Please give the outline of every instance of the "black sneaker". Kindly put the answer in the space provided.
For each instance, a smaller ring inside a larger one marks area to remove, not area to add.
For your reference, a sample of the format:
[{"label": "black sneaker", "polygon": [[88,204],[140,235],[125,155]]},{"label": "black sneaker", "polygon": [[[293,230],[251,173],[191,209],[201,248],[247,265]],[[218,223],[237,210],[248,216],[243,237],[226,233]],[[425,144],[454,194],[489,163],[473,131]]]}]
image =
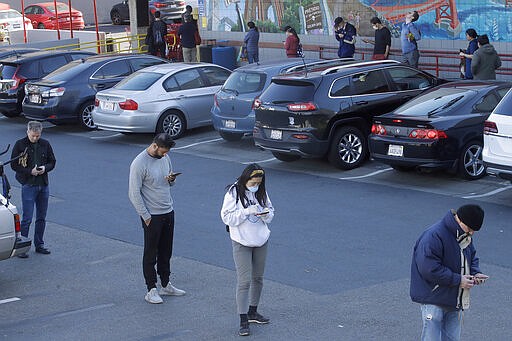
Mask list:
[{"label": "black sneaker", "polygon": [[249,322],[241,322],[240,324],[239,335],[242,336],[246,336],[250,335]]},{"label": "black sneaker", "polygon": [[23,258],[24,259],[29,257],[27,253],[23,253],[16,256],[19,258]]},{"label": "black sneaker", "polygon": [[256,312],[254,313],[249,313],[248,316],[248,322],[253,323],[264,324],[268,324],[270,320],[267,318]]},{"label": "black sneaker", "polygon": [[35,249],[36,254],[37,253],[44,254],[51,254],[50,250],[44,247],[45,246],[40,246]]}]

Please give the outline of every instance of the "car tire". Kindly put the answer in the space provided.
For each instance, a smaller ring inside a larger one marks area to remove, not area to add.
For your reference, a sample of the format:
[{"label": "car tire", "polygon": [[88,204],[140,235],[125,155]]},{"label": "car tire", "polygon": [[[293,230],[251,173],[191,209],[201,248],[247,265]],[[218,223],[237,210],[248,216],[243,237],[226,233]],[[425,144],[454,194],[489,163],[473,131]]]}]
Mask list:
[{"label": "car tire", "polygon": [[45,25],[43,23],[39,23],[37,26],[37,29],[45,29]]},{"label": "car tire", "polygon": [[397,171],[402,172],[410,172],[414,170],[415,168],[415,166],[409,166],[395,165],[391,165],[392,168]]},{"label": "car tire", "polygon": [[464,146],[461,153],[460,157],[458,161],[459,169],[459,174],[463,177],[467,179],[474,180],[482,178],[486,173],[486,168],[483,162],[482,154],[483,148],[483,143],[478,141],[472,141]]},{"label": "car tire", "polygon": [[186,121],[182,113],[175,111],[168,111],[163,114],[158,121],[156,129],[156,133],[166,133],[170,135],[174,139],[178,139],[183,135],[186,130]]},{"label": "car tire", "polygon": [[348,170],[356,168],[360,166],[368,156],[368,151],[367,140],[365,136],[358,128],[351,126],[346,126],[337,130],[332,140],[330,149],[328,155],[329,162],[338,168],[345,170]]},{"label": "car tire", "polygon": [[243,137],[243,133],[236,133],[223,131],[219,131],[220,136],[225,140],[228,141],[233,142],[240,141]]},{"label": "car tire", "polygon": [[93,109],[94,111],[94,101],[88,101],[81,106],[78,113],[79,122],[81,126],[82,127],[88,130],[93,130],[97,128],[93,121],[92,114]]},{"label": "car tire", "polygon": [[123,21],[119,12],[117,10],[112,12],[111,13],[111,20],[114,26],[115,25],[121,25]]},{"label": "car tire", "polygon": [[278,152],[272,152],[273,156],[277,159],[281,161],[287,162],[291,162],[299,160],[301,157],[298,155],[291,154]]}]

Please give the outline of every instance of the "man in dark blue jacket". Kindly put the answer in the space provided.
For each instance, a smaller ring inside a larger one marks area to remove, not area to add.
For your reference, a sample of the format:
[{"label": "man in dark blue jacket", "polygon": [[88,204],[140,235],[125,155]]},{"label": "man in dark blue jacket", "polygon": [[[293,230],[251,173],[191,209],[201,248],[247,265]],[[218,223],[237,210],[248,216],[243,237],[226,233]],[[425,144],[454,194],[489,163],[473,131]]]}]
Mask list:
[{"label": "man in dark blue jacket", "polygon": [[488,277],[480,272],[478,259],[472,240],[474,232],[480,230],[483,222],[484,212],[479,205],[463,205],[456,212],[452,210],[447,213],[443,219],[426,230],[420,237],[415,245],[412,259],[411,273],[410,294],[413,301],[421,304],[423,328],[421,340],[427,341],[440,340],[460,340],[462,316],[461,311],[469,308],[469,290],[475,285],[483,283]]}]

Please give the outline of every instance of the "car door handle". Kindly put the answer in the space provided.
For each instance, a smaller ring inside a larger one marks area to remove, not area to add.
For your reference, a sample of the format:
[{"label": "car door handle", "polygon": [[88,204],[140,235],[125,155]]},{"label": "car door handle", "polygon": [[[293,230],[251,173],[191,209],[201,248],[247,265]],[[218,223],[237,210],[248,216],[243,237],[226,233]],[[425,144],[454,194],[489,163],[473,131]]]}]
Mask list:
[{"label": "car door handle", "polygon": [[357,105],[364,105],[368,104],[368,101],[359,101],[355,102]]}]

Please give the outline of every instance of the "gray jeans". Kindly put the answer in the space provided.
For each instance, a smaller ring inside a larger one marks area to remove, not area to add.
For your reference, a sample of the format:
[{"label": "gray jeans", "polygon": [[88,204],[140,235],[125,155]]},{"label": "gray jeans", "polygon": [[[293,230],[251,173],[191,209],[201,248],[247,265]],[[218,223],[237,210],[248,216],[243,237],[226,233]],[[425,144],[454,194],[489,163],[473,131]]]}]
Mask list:
[{"label": "gray jeans", "polygon": [[182,48],[183,56],[183,61],[186,62],[197,62],[197,54],[196,47],[192,48],[188,48],[184,47]]},{"label": "gray jeans", "polygon": [[265,266],[267,251],[267,243],[260,247],[246,247],[232,240],[233,254],[237,275],[237,283],[236,298],[238,313],[241,314],[247,314],[249,306],[257,306],[259,302],[263,285],[263,275]]},{"label": "gray jeans", "polygon": [[420,55],[418,50],[417,49],[403,54],[403,58],[402,62],[411,66],[415,68],[418,68],[418,64]]}]

